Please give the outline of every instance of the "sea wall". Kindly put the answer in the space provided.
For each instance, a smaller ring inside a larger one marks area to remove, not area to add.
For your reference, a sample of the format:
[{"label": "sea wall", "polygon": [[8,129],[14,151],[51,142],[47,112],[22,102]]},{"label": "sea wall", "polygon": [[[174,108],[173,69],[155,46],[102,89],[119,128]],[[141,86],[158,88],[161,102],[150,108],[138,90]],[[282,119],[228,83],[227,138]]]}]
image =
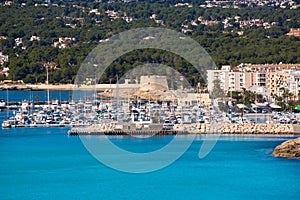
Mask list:
[{"label": "sea wall", "polygon": [[98,124],[92,125],[88,127],[77,128],[73,128],[69,131],[69,135],[107,134],[108,132],[113,135],[124,134],[146,134],[154,135],[157,131],[157,135],[176,134],[213,134],[217,133],[224,134],[236,134],[241,135],[245,134],[258,135],[295,135],[296,133],[292,124],[182,124],[184,125],[178,124],[174,125],[173,130],[167,130],[163,129],[161,125],[152,125],[145,128],[141,128],[137,126],[133,125],[118,125],[113,123],[111,124]]},{"label": "sea wall", "polygon": [[261,134],[290,135],[294,135],[295,133],[294,129],[292,124],[186,124],[182,125],[178,124],[174,126],[174,130],[185,130],[192,133],[198,133],[196,134],[207,133],[211,133],[232,134]]}]

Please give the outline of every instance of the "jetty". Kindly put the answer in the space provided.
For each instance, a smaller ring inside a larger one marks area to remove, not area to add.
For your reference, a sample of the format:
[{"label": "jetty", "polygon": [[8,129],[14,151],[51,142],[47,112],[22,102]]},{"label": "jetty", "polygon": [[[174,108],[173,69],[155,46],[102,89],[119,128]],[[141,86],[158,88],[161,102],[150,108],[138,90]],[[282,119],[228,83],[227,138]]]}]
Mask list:
[{"label": "jetty", "polygon": [[117,136],[152,136],[171,135],[185,135],[190,134],[190,133],[186,131],[166,130],[98,130],[98,131],[86,129],[87,128],[74,128],[70,130],[69,129],[68,134],[69,136],[88,135],[105,135],[112,136],[110,135]]},{"label": "jetty", "polygon": [[295,135],[299,134],[298,129],[295,125],[289,124],[178,124],[174,125],[172,129],[168,129],[159,125],[153,126],[148,127],[144,129],[136,129],[136,127],[132,127],[122,128],[118,127],[114,124],[105,124],[107,125],[94,124],[94,125],[83,127],[75,127],[68,131],[68,136],[89,135],[106,135],[143,136],[148,136],[171,135],[178,135],[201,134],[206,134],[237,135],[279,135],[277,136],[286,135]]},{"label": "jetty", "polygon": [[70,130],[68,131],[68,135],[70,136],[85,135],[107,135],[140,136],[152,136],[157,135],[155,136],[164,135],[185,135],[190,134],[188,131],[184,130],[177,130],[171,129],[161,124],[148,124],[146,125],[130,123],[125,124],[109,123],[107,124],[94,124],[89,126],[81,127],[74,127]]}]

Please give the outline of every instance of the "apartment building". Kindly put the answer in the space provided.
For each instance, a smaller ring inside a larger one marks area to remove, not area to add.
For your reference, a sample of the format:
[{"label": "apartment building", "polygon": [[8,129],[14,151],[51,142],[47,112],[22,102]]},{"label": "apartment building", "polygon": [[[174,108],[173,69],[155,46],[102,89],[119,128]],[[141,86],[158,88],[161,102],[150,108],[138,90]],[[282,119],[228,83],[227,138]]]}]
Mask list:
[{"label": "apartment building", "polygon": [[208,87],[208,91],[212,91],[214,86],[214,80],[220,80],[220,83],[221,87],[224,91],[228,91],[229,87],[229,76],[230,68],[232,67],[225,65],[227,66],[222,66],[221,70],[207,70],[207,77]]},{"label": "apartment building", "polygon": [[225,65],[227,66],[222,66],[221,70],[209,70],[207,71],[208,89],[210,91],[212,91],[214,84],[213,85],[214,80],[219,79],[221,84],[221,88],[226,92],[231,91],[241,91],[244,89],[242,88],[249,89],[253,84],[253,79],[254,81],[253,75],[251,72],[234,68],[236,69],[231,69],[231,66]]},{"label": "apartment building", "polygon": [[[300,92],[300,64],[261,64],[257,65],[249,64],[241,64],[233,69],[229,66],[222,66],[221,70],[208,70],[207,74],[208,80],[208,90],[211,92],[214,86],[213,83],[215,79],[219,79],[221,83],[221,86],[224,92],[233,91],[240,91],[244,89],[249,90],[255,88],[265,89],[262,91],[268,91],[268,96],[271,97],[282,94],[283,88],[289,90],[296,98]],[[260,93],[261,90],[258,90],[257,93]]]}]

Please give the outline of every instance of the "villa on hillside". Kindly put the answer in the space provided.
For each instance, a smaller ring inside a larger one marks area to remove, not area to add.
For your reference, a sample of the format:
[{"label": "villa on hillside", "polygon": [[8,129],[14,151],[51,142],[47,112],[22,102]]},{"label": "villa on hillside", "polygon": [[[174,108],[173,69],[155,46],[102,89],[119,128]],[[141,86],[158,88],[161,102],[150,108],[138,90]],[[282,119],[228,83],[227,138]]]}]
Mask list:
[{"label": "villa on hillside", "polygon": [[289,33],[285,34],[288,36],[291,36],[300,37],[300,28],[291,28]]}]

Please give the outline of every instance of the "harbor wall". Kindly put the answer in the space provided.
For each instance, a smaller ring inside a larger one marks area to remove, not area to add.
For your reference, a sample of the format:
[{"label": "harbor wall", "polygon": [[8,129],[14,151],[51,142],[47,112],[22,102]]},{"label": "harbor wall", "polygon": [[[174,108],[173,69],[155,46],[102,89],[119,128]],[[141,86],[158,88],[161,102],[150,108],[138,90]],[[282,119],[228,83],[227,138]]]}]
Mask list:
[{"label": "harbor wall", "polygon": [[298,132],[299,131],[294,128],[295,125],[289,124],[233,124],[227,123],[229,124],[196,124],[180,125],[176,125],[174,126],[174,130],[181,130],[183,129],[189,131],[187,132],[196,133],[211,133],[232,134],[260,134],[281,135],[294,135],[298,133]]},{"label": "harbor wall", "polygon": [[244,135],[248,134],[253,135],[296,135],[300,133],[294,127],[298,125],[286,124],[182,124],[175,124],[172,130],[165,130],[158,126],[156,128],[136,129],[136,127],[127,127],[117,128],[115,124],[104,124],[102,125],[93,125],[89,127],[78,128],[74,128],[69,131],[69,135],[158,135],[181,134],[225,134],[223,135],[229,134]]}]

